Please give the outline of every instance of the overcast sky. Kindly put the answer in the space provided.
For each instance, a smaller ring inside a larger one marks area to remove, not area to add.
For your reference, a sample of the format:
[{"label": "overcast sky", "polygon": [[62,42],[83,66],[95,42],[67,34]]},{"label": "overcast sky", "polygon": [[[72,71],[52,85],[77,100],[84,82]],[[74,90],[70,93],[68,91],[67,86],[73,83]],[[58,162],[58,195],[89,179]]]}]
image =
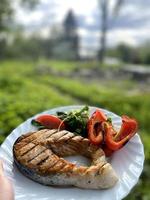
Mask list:
[{"label": "overcast sky", "polygon": [[[90,48],[97,48],[99,39],[100,16],[100,12],[98,8],[98,0],[41,0],[41,2],[34,11],[26,11],[19,8],[16,2],[14,6],[17,8],[16,17],[17,21],[25,26],[29,32],[35,30],[42,31],[43,36],[47,34],[50,27],[54,24],[62,22],[68,10],[71,9],[73,10],[77,18],[78,26],[78,32],[81,37],[81,43],[83,47]],[[130,44],[135,46],[145,41],[146,40],[150,39],[150,0],[124,0],[124,3],[121,9],[118,17],[114,19],[110,18],[109,22],[108,41],[108,46],[113,46],[117,44],[122,42]],[[110,0],[110,15],[114,4],[115,0]]]}]

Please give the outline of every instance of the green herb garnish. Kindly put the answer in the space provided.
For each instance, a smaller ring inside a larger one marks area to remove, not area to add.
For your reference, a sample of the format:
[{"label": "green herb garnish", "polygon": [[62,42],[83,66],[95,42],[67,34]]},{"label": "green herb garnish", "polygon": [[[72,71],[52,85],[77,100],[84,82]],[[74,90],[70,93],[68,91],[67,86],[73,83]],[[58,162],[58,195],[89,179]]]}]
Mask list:
[{"label": "green herb garnish", "polygon": [[112,124],[112,120],[109,116],[107,119],[107,123],[108,121],[111,125]]},{"label": "green herb garnish", "polygon": [[88,106],[84,106],[81,110],[75,110],[68,113],[64,112],[57,112],[57,116],[62,120],[63,120],[63,121],[67,127],[67,130],[75,133],[76,134],[80,135],[84,137],[86,137],[87,136],[86,125],[89,118],[89,108]]}]

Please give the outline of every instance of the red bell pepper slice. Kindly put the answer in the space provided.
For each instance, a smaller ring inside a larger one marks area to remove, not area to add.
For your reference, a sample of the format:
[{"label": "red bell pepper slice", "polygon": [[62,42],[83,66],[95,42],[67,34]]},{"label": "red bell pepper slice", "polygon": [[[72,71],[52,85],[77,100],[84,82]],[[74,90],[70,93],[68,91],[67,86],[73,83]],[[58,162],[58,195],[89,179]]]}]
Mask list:
[{"label": "red bell pepper slice", "polygon": [[107,123],[106,122],[104,126],[105,132],[105,142],[107,147],[111,150],[115,151],[119,149],[125,145],[129,140],[130,138],[134,136],[137,131],[138,127],[138,124],[136,120],[128,117],[129,116],[122,116],[122,124],[121,128],[119,132],[116,132],[113,127],[113,126]]},{"label": "red bell pepper slice", "polygon": [[87,124],[87,127],[88,137],[91,143],[96,144],[94,145],[99,145],[103,140],[103,130],[102,125],[103,127],[103,122],[107,121],[107,117],[106,116],[102,111],[98,110],[96,110],[92,115]]},{"label": "red bell pepper slice", "polygon": [[114,150],[109,149],[106,145],[105,143],[103,146],[102,144],[102,148],[105,153],[106,157],[110,157],[114,152]]}]

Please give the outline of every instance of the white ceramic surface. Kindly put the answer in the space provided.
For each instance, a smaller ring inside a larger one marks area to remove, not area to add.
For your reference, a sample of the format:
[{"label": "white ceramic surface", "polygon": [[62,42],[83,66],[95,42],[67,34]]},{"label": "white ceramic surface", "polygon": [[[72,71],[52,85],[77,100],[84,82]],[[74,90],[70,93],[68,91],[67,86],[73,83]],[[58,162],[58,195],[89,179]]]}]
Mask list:
[{"label": "white ceramic surface", "polygon": [[[95,200],[119,200],[124,198],[138,181],[138,180],[143,168],[144,158],[144,154],[143,147],[142,143],[138,134],[137,134],[120,150],[114,153],[114,154],[109,161],[117,173],[119,178],[119,181],[113,188],[105,190],[89,190],[79,189],[74,187],[64,188],[60,188],[45,186],[39,184],[27,178],[20,173],[16,167],[13,162],[12,150],[13,144],[18,137],[23,134],[29,131],[35,130],[35,128],[30,124],[32,117],[19,126],[14,130],[12,132],[6,139],[1,146],[0,151],[0,159],[3,159],[5,172],[6,174],[13,182],[15,190],[15,200],[76,200],[88,200],[86,199]],[[69,111],[75,109],[81,108],[81,106],[67,106],[65,107],[61,107],[43,112],[44,113],[55,114],[57,110],[65,111]],[[115,126],[119,128],[121,122],[121,118],[115,114],[106,110],[102,109],[107,115],[111,117]],[[90,107],[90,113],[93,113],[96,108],[94,107]],[[80,161],[76,156],[75,161],[80,163]]]}]

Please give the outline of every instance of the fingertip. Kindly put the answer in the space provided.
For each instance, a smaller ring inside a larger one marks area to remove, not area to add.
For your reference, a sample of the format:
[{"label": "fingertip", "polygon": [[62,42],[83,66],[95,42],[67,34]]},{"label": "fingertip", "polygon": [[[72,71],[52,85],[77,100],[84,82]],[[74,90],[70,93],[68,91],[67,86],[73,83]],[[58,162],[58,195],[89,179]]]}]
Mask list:
[{"label": "fingertip", "polygon": [[3,163],[1,159],[0,161],[0,175],[4,174],[3,173]]}]

